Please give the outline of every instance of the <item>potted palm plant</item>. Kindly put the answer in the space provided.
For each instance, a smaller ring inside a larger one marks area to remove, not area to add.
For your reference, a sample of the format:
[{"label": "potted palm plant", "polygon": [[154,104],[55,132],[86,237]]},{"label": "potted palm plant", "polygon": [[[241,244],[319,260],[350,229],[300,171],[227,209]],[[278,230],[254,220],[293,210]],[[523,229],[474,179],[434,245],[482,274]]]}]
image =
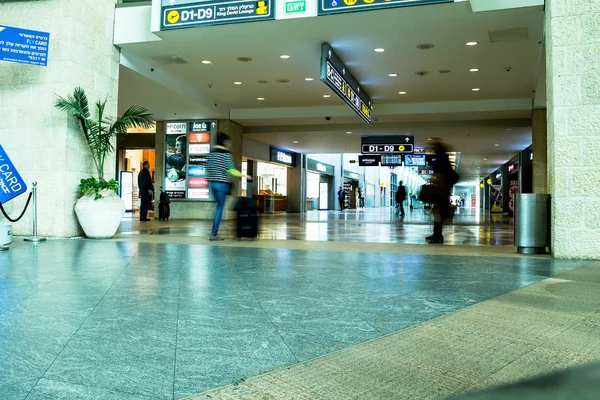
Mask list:
[{"label": "potted palm plant", "polygon": [[148,129],[154,126],[153,116],[146,108],[139,106],[133,106],[126,110],[120,117],[114,118],[104,116],[107,100],[95,102],[96,116],[91,117],[89,101],[83,88],[77,87],[66,99],[57,95],[55,106],[73,117],[78,121],[79,132],[86,138],[97,172],[97,176],[81,180],[79,187],[82,195],[75,207],[77,218],[87,237],[92,238],[110,238],[114,236],[124,214],[125,208],[123,200],[117,196],[118,184],[114,179],[104,180],[104,164],[107,156],[116,150],[115,143],[126,135],[129,128],[141,128]]}]

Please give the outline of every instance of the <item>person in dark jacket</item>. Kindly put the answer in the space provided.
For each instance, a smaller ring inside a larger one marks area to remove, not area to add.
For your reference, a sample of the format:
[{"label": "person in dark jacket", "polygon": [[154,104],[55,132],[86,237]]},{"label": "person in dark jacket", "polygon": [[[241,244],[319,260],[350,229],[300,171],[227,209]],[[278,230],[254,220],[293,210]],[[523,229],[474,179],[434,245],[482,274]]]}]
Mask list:
[{"label": "person in dark jacket", "polygon": [[434,204],[434,231],[432,235],[426,238],[428,243],[437,244],[443,244],[444,240],[442,233],[444,221],[449,217],[449,198],[453,187],[456,183],[458,179],[458,175],[454,170],[449,160],[446,147],[439,139],[434,139],[432,145],[433,149],[435,153],[434,174],[431,181],[436,188],[440,200]]},{"label": "person in dark jacket", "polygon": [[211,241],[220,241],[224,239],[218,235],[218,232],[222,218],[223,212],[227,197],[231,192],[233,184],[233,177],[240,177],[242,174],[235,166],[232,155],[229,149],[231,144],[231,140],[228,134],[220,132],[217,137],[217,144],[207,158],[207,162],[206,166],[209,184],[216,202],[216,210],[210,238]]},{"label": "person in dark jacket", "polygon": [[400,216],[405,216],[404,203],[406,199],[406,188],[402,185],[403,181],[400,181],[396,193],[396,200],[398,211]]},{"label": "person in dark jacket", "polygon": [[143,162],[143,168],[138,175],[138,186],[140,194],[141,203],[140,212],[140,221],[151,221],[147,217],[150,207],[154,190],[153,184],[149,169],[150,169],[150,165],[148,161]]},{"label": "person in dark jacket", "polygon": [[344,209],[345,197],[345,190],[340,185],[338,193],[338,199],[340,206],[341,211],[345,210]]}]

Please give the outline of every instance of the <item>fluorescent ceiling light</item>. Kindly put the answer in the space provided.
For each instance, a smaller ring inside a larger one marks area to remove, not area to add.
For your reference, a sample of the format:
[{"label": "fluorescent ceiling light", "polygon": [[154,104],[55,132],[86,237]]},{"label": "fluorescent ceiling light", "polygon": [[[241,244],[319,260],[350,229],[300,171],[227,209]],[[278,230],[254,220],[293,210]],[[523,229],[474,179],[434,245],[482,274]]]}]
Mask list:
[{"label": "fluorescent ceiling light", "polygon": [[468,46],[475,46],[479,43],[475,41],[470,41],[465,44]]},{"label": "fluorescent ceiling light", "polygon": [[380,53],[384,52],[386,50],[383,48],[375,48],[374,51]]},{"label": "fluorescent ceiling light", "polygon": [[240,85],[243,83],[241,82],[237,81],[233,83],[236,85]]},{"label": "fluorescent ceiling light", "polygon": [[284,59],[288,59],[291,57],[288,55],[281,55],[280,58]]},{"label": "fluorescent ceiling light", "polygon": [[398,93],[402,95],[403,95],[407,93],[408,92],[402,91]]},{"label": "fluorescent ceiling light", "polygon": [[480,88],[473,88],[472,91],[476,91],[474,92],[480,91]]},{"label": "fluorescent ceiling light", "polygon": [[266,100],[264,99],[266,98],[258,97],[257,100],[262,101]]},{"label": "fluorescent ceiling light", "polygon": [[212,61],[204,60],[203,59],[202,64],[207,64],[205,65],[212,64],[211,62]]},{"label": "fluorescent ceiling light", "polygon": [[328,98],[332,96],[330,95],[323,95],[324,98]]},{"label": "fluorescent ceiling light", "polygon": [[305,81],[313,81],[313,78],[305,78]]},{"label": "fluorescent ceiling light", "polygon": [[399,75],[396,73],[390,73],[389,76],[392,77],[396,77]]},{"label": "fluorescent ceiling light", "polygon": [[470,72],[477,72],[480,70],[477,68],[474,68],[470,69]]}]

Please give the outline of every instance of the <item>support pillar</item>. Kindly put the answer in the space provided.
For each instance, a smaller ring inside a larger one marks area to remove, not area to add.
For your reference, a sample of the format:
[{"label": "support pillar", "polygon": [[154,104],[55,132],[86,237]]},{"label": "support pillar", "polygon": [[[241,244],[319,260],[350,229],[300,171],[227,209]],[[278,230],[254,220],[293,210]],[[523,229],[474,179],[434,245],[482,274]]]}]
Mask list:
[{"label": "support pillar", "polygon": [[548,173],[547,156],[548,152],[547,133],[547,113],[545,109],[540,110],[534,110],[532,117],[532,141],[533,161],[532,165],[533,173],[533,193],[544,194],[548,194]]},{"label": "support pillar", "polygon": [[600,259],[600,160],[600,1],[548,0],[546,4],[547,101],[548,137],[548,185],[552,198],[552,254],[558,258]]}]

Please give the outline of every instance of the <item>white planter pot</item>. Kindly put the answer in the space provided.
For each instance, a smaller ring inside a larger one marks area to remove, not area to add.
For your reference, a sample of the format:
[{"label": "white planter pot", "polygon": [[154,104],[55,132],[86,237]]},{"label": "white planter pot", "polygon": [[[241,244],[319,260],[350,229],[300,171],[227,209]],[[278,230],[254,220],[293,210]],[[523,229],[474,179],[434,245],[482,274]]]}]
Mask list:
[{"label": "white planter pot", "polygon": [[85,233],[88,238],[97,239],[101,239],[112,238],[116,232],[119,226],[126,209],[123,200],[112,191],[101,191],[103,198],[94,201],[94,196],[90,195],[82,196],[78,201],[75,207],[75,211],[79,222]]}]

